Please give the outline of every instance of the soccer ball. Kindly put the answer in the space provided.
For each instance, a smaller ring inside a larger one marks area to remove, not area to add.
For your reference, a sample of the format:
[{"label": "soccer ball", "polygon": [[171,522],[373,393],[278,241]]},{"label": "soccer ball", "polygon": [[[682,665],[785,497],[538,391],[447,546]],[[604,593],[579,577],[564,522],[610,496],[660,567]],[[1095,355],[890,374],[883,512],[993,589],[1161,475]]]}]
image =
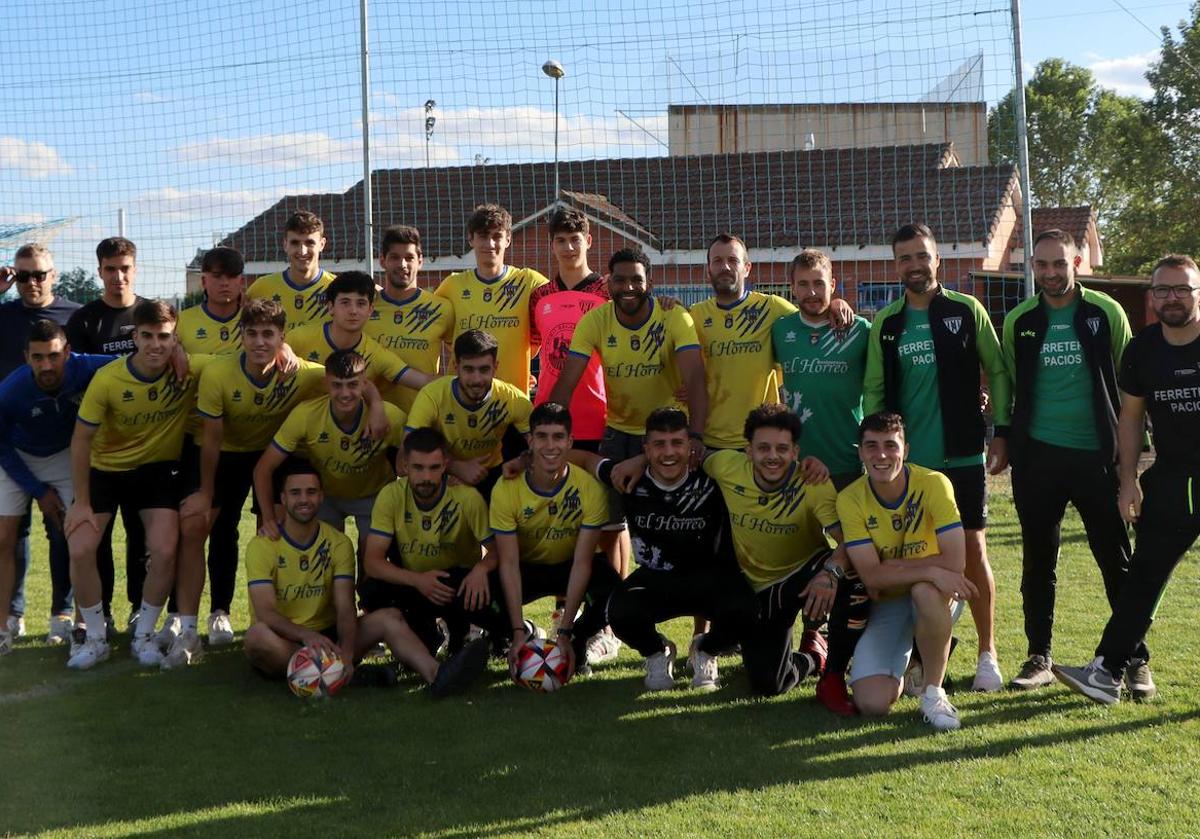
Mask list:
[{"label": "soccer ball", "polygon": [[295,695],[303,698],[332,696],[344,686],[347,680],[347,676],[343,661],[338,655],[317,647],[307,646],[297,649],[289,661],[287,671],[288,686]]},{"label": "soccer ball", "polygon": [[530,639],[519,650],[517,660],[517,671],[514,681],[518,684],[536,692],[548,693],[557,690],[567,682],[568,677],[566,656],[553,640]]}]

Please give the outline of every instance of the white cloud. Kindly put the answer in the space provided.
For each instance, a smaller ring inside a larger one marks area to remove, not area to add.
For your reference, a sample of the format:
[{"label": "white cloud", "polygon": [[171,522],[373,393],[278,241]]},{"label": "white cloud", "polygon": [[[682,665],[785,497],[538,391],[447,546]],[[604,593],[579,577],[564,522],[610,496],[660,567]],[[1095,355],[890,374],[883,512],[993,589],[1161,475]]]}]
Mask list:
[{"label": "white cloud", "polygon": [[152,91],[139,91],[133,95],[134,102],[140,104],[154,104],[165,103],[171,101],[169,97],[163,95]]},{"label": "white cloud", "polygon": [[42,213],[17,213],[15,214],[0,214],[0,224],[20,225],[25,224],[40,224],[46,221],[47,217]]},{"label": "white cloud", "polygon": [[1099,58],[1088,65],[1100,86],[1110,89],[1120,94],[1148,98],[1153,92],[1145,76],[1148,66],[1159,58],[1159,50],[1153,50],[1148,52],[1112,59]]},{"label": "white cloud", "polygon": [[353,161],[362,155],[359,141],[335,139],[322,132],[256,135],[249,137],[215,137],[177,147],[171,151],[178,160],[207,162],[272,169],[294,169]]},{"label": "white cloud", "polygon": [[165,187],[138,194],[130,204],[130,211],[135,217],[152,218],[158,221],[222,220],[227,219],[237,220],[239,224],[261,212],[277,200],[281,194],[278,190],[245,190],[225,191],[203,190],[183,190],[173,187]]},{"label": "white cloud", "polygon": [[68,174],[73,170],[60,156],[54,148],[41,142],[24,140],[14,137],[0,137],[0,169],[12,169],[27,177],[39,179],[61,174]]}]

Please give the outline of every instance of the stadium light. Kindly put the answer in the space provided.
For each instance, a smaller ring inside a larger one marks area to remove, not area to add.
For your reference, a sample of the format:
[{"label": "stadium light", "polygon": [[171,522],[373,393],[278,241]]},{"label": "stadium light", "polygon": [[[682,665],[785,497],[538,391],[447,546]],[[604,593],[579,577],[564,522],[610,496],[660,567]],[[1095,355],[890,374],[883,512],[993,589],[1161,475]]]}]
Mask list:
[{"label": "stadium light", "polygon": [[555,80],[554,135],[554,202],[558,201],[560,193],[560,187],[558,153],[559,115],[559,80],[565,76],[565,69],[559,61],[550,58],[542,66],[542,73]]},{"label": "stadium light", "polygon": [[428,99],[424,104],[424,111],[426,115],[424,124],[426,143],[426,168],[430,168],[430,144],[436,122],[436,117],[431,114],[436,105],[436,101],[432,99]]}]

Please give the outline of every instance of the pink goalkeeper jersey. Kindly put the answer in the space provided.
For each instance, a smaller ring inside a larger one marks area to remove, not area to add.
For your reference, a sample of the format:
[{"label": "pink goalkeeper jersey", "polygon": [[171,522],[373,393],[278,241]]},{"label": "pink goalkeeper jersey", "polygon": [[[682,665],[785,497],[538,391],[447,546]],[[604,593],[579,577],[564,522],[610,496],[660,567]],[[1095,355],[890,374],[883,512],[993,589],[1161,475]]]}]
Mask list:
[{"label": "pink goalkeeper jersey", "polygon": [[[574,289],[566,289],[560,278],[534,290],[530,297],[531,341],[541,345],[539,377],[535,405],[546,401],[560,375],[575,328],[582,316],[591,309],[609,300],[607,280],[594,272]],[[573,394],[570,406],[574,437],[579,440],[599,440],[603,438],[606,419],[606,395],[599,355],[594,353]]]}]

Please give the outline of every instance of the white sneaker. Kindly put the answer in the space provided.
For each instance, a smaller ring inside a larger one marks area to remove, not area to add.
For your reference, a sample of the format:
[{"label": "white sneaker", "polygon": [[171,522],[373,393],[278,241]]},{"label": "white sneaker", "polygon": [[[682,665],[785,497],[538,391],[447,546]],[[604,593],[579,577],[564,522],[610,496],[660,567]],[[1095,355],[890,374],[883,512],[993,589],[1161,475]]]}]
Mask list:
[{"label": "white sneaker", "polygon": [[706,692],[718,690],[719,680],[718,666],[716,657],[706,653],[700,649],[700,643],[705,636],[701,633],[693,637],[689,654],[689,663],[693,672],[692,688]]},{"label": "white sneaker", "polygon": [[84,640],[81,644],[75,645],[67,663],[68,668],[80,670],[90,669],[97,664],[108,659],[110,655],[110,646],[104,638],[92,638]]},{"label": "white sneaker", "polygon": [[54,615],[49,620],[48,632],[46,638],[46,643],[53,646],[59,646],[68,644],[71,638],[71,634],[74,624],[71,615]]},{"label": "white sneaker", "polygon": [[148,667],[160,666],[163,659],[163,653],[157,641],[157,637],[153,635],[135,636],[131,646],[131,652],[141,665]]},{"label": "white sneaker", "polygon": [[7,630],[12,636],[14,640],[26,636],[26,624],[23,616],[9,616],[7,623]]},{"label": "white sneaker", "polygon": [[234,634],[228,613],[222,610],[218,610],[209,614],[207,622],[208,634],[208,643],[210,647],[224,646],[234,643]]},{"label": "white sneaker", "polygon": [[920,707],[925,720],[935,729],[939,731],[957,730],[960,726],[957,710],[949,701],[943,688],[930,685],[925,690],[920,699]]},{"label": "white sneaker", "polygon": [[154,636],[156,642],[160,650],[166,650],[171,648],[175,641],[182,631],[182,625],[178,613],[167,613],[162,627]]},{"label": "white sneaker", "polygon": [[586,658],[589,665],[595,665],[614,660],[618,657],[621,646],[621,642],[612,632],[611,628],[606,627],[588,640],[586,647]]},{"label": "white sneaker", "polygon": [[996,692],[1002,690],[1004,686],[1004,681],[995,654],[988,652],[984,652],[979,655],[976,673],[971,690],[985,692]]},{"label": "white sneaker", "polygon": [[177,636],[165,656],[161,658],[160,669],[169,670],[197,663],[203,658],[203,647],[198,633],[194,630],[189,630]]},{"label": "white sneaker", "polygon": [[672,642],[668,642],[665,649],[645,659],[645,672],[644,685],[648,691],[666,691],[674,688],[674,662],[677,652],[677,646]]},{"label": "white sneaker", "polygon": [[920,662],[914,660],[910,664],[904,676],[903,683],[903,692],[905,696],[918,697],[922,696],[925,688],[924,681],[923,667]]},{"label": "white sneaker", "polygon": [[13,640],[13,636],[11,632],[7,631],[0,631],[0,656],[7,655],[12,652]]}]

